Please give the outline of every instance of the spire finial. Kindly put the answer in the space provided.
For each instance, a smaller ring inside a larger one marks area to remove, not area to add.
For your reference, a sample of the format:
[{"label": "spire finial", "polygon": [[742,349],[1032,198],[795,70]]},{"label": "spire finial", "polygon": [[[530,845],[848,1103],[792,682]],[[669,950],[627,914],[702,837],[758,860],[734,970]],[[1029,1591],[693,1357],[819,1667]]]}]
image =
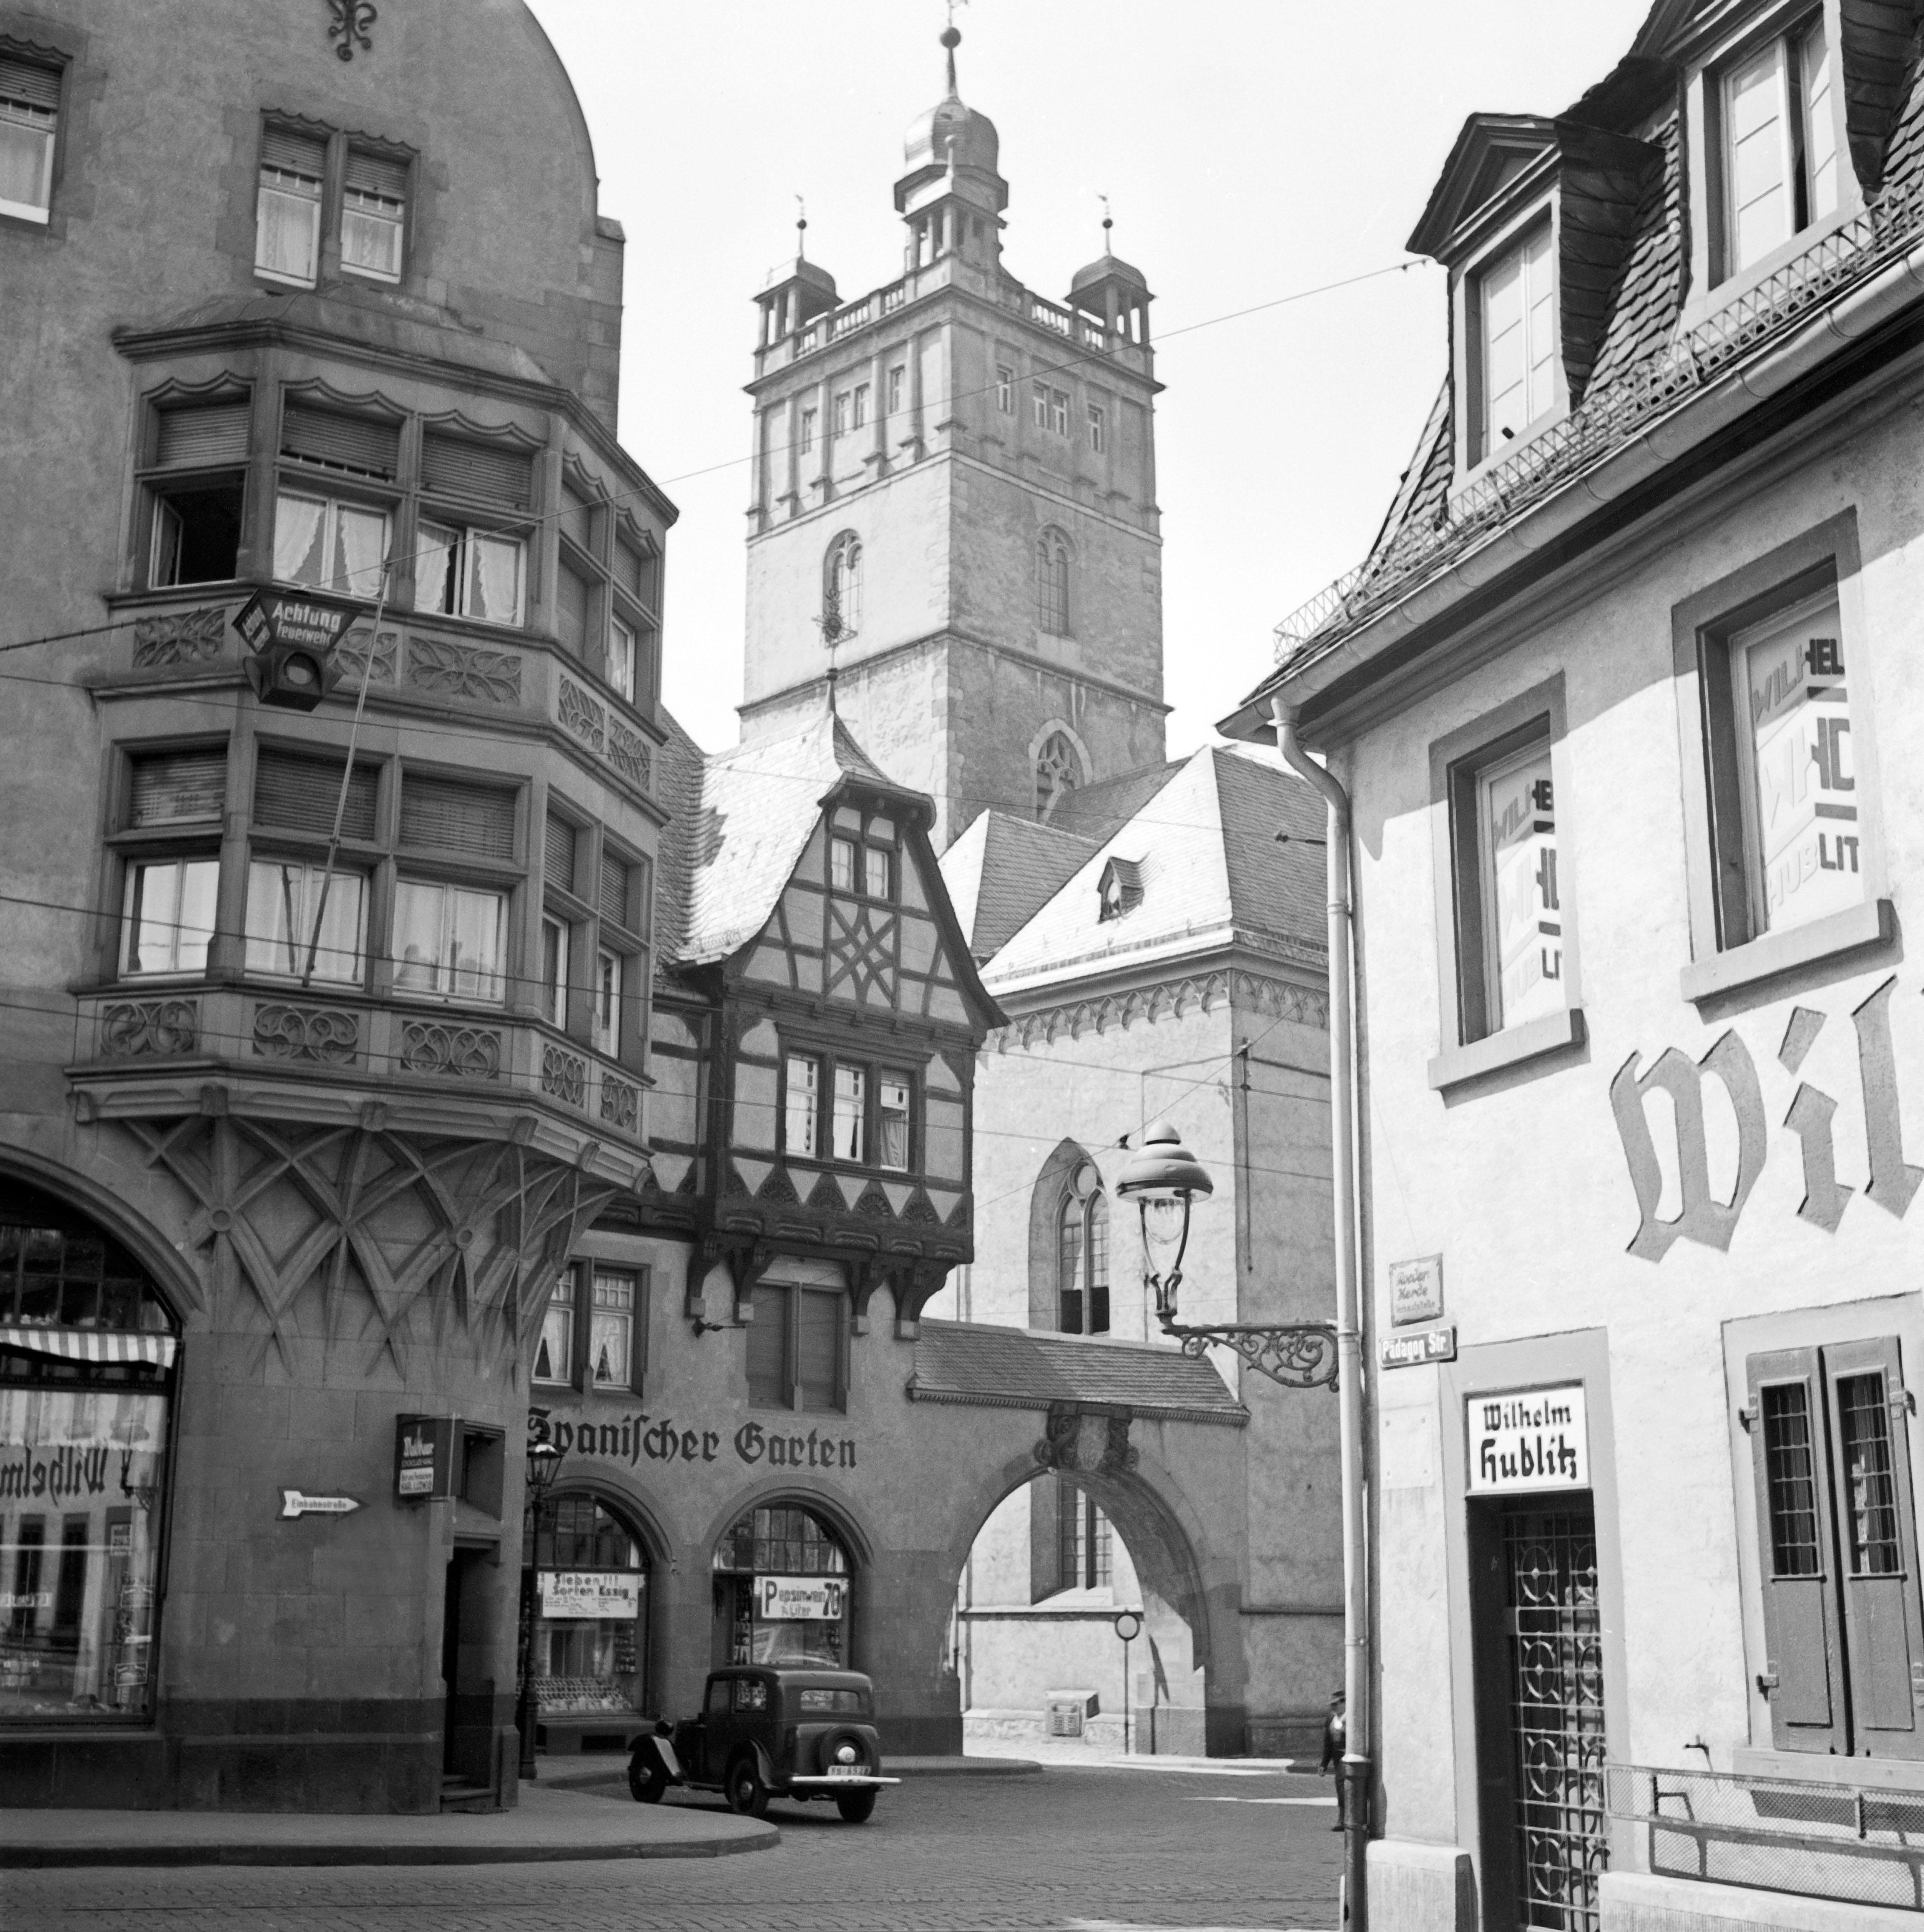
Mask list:
[{"label": "spire finial", "polygon": [[797,218],[795,224],[797,232],[797,260],[805,259],[806,252],[805,237],[808,224],[806,214],[806,205],[803,196],[797,194],[794,197],[797,205]]},{"label": "spire finial", "polygon": [[940,37],[940,43],[946,50],[947,94],[948,98],[959,100],[955,50],[962,37],[955,25],[955,12],[957,4],[967,4],[967,0],[947,0],[947,24]]},{"label": "spire finial", "polygon": [[831,635],[828,640],[829,663],[826,676],[826,697],[827,713],[832,718],[838,717],[836,692],[839,670],[836,659],[836,646],[839,638]]},{"label": "spire finial", "polygon": [[1110,245],[1111,232],[1114,225],[1111,212],[1109,199],[1106,194],[1099,194],[1097,197],[1103,206],[1104,213],[1101,224],[1103,232],[1103,250],[1106,256],[1112,252]]}]

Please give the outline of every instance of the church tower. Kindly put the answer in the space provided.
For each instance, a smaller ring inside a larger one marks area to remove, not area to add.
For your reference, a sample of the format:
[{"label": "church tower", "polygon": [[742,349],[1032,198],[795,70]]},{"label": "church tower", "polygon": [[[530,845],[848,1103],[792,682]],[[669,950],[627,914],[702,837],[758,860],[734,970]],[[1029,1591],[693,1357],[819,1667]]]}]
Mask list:
[{"label": "church tower", "polygon": [[1059,791],[1112,777],[1164,758],[1159,514],[1155,502],[1149,287],[1141,272],[1108,253],[1075,274],[1064,303],[1035,295],[1003,271],[1000,240],[1007,196],[993,124],[959,99],[950,26],[946,96],[910,127],[894,201],[908,230],[902,276],[854,302],[841,301],[833,276],[802,255],[772,274],[761,295],[755,379],[755,486],[749,512],[744,740],[781,735],[821,711],[832,669],[836,706],[865,750],[896,781],[934,796],[938,850],[987,806],[1046,817]]}]

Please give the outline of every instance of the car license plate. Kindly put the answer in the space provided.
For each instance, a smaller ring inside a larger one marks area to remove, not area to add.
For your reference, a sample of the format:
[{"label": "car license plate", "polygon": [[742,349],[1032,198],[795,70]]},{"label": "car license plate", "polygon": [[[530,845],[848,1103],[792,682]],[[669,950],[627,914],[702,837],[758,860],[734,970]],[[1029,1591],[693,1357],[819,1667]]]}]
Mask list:
[{"label": "car license plate", "polygon": [[827,1767],[827,1774],[830,1780],[855,1778],[866,1774],[866,1766],[835,1764]]}]

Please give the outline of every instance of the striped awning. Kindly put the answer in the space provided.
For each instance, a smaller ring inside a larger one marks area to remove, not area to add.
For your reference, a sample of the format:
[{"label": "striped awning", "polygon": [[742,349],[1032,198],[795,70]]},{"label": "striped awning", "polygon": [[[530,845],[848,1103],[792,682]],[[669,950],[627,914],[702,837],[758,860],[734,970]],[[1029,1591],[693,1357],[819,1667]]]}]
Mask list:
[{"label": "striped awning", "polygon": [[172,1366],[179,1342],[173,1336],[149,1333],[15,1324],[0,1326],[0,1348],[11,1348],[70,1360],[98,1364],[148,1364],[164,1369]]}]

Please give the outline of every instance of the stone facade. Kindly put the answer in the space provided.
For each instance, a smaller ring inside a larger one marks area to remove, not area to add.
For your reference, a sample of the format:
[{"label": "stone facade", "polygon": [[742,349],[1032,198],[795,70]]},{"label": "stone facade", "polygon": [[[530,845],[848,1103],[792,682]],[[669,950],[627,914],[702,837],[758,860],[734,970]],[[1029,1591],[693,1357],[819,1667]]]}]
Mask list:
[{"label": "stone facade", "polygon": [[[1,1700],[6,1802],[432,1811],[450,1779],[471,1804],[515,1802],[516,1575],[528,1372],[551,1286],[578,1232],[648,1171],[641,1112],[651,866],[662,813],[650,794],[661,543],[674,511],[613,439],[621,296],[621,234],[596,212],[593,157],[569,81],[526,8],[508,0],[419,8],[337,44],[323,8],[71,6],[0,9],[0,48],[51,103],[46,205],[0,215],[0,308],[7,328],[8,638],[59,640],[8,657],[0,1131],[0,1408],[20,1469],[83,1470],[81,1489],[13,1488],[0,1506],[12,1609]],[[274,581],[335,639],[318,706],[287,709],[235,620]],[[431,1501],[397,1492],[401,1419],[425,1415],[452,1431]],[[602,952],[628,961],[617,1024],[591,1025],[589,964]],[[551,988],[542,967],[545,918],[572,932],[575,984]],[[630,698],[610,684],[611,615],[641,640]],[[447,50],[481,32],[494,51],[452,88]],[[557,869],[550,823],[566,826],[579,874]],[[574,689],[596,714],[585,735],[566,708]]]}]

